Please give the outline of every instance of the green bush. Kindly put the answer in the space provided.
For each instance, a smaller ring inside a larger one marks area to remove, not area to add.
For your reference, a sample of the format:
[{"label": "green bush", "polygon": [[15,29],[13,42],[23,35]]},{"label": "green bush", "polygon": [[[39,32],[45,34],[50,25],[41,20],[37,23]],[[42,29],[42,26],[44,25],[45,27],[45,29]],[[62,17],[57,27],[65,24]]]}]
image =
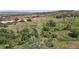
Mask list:
[{"label": "green bush", "polygon": [[24,43],[24,48],[33,48],[37,47],[37,44],[35,44],[39,41],[37,41],[39,37],[39,34],[36,28],[29,28],[27,27],[23,29],[19,32],[19,39],[21,40],[18,41],[18,45],[23,45]]},{"label": "green bush", "polygon": [[64,28],[63,30],[70,30],[71,28],[71,24],[67,24]]},{"label": "green bush", "polygon": [[[13,31],[5,29],[0,29],[0,44],[7,44],[11,41],[14,42],[12,40],[16,39],[16,37]],[[10,45],[11,45],[11,44],[10,43]]]},{"label": "green bush", "polygon": [[56,22],[52,21],[54,20],[49,20],[46,24],[46,26],[53,27],[57,26],[56,25]]},{"label": "green bush", "polygon": [[55,26],[54,31],[60,31],[60,29],[56,27]]},{"label": "green bush", "polygon": [[0,36],[3,36],[7,39],[15,39],[16,37],[13,31],[5,29],[0,29]]},{"label": "green bush", "polygon": [[19,37],[21,41],[26,41],[24,40],[29,39],[29,29],[27,27],[18,32],[18,37]]},{"label": "green bush", "polygon": [[71,37],[76,38],[79,36],[79,29],[78,28],[74,28],[74,30],[73,28],[69,34],[67,34]]},{"label": "green bush", "polygon": [[31,34],[33,35],[31,36],[35,36],[37,39],[39,36],[39,34],[36,28],[32,28],[32,30],[33,30]]},{"label": "green bush", "polygon": [[50,36],[50,32],[44,31],[42,31],[41,36],[44,37],[49,38]]},{"label": "green bush", "polygon": [[37,39],[39,35],[37,29],[35,28],[29,28],[27,27],[25,28],[19,32],[20,37],[22,41],[28,40],[33,36],[35,36]]},{"label": "green bush", "polygon": [[29,17],[27,20],[28,21],[32,21]]},{"label": "green bush", "polygon": [[76,38],[79,36],[79,33],[75,32],[71,32],[73,33],[69,33],[70,38],[71,37]]},{"label": "green bush", "polygon": [[50,48],[54,47],[53,40],[51,39],[47,39],[49,40],[45,40],[44,42],[46,46]]},{"label": "green bush", "polygon": [[47,26],[45,26],[41,29],[44,31],[49,31],[51,29]]},{"label": "green bush", "polygon": [[0,44],[6,44],[7,43],[7,39],[5,37],[1,36],[0,37]]},{"label": "green bush", "polygon": [[4,45],[4,48],[9,49],[7,48],[11,48],[9,44],[5,44],[7,45]]},{"label": "green bush", "polygon": [[0,23],[0,27],[9,27],[7,26],[9,25],[5,24]]},{"label": "green bush", "polygon": [[51,38],[57,38],[57,35],[55,34],[51,34]]}]

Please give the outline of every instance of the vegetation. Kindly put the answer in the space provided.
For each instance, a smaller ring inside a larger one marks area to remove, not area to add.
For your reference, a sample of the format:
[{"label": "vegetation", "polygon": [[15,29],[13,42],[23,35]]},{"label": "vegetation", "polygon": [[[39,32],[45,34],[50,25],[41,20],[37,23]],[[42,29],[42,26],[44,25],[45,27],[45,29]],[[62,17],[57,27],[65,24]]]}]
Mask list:
[{"label": "vegetation", "polygon": [[[40,19],[37,18],[36,22],[32,22],[32,19],[30,19],[26,20],[31,22],[24,23],[24,22],[9,25],[5,24],[7,25],[3,24],[0,24],[0,48],[10,49],[10,48],[14,49],[18,48],[18,49],[20,48],[25,49],[25,48],[29,49],[27,48],[34,49],[38,49],[45,48],[43,49],[54,48],[79,48],[79,17],[77,18],[72,18],[77,16],[71,14],[67,14],[62,16],[61,15],[59,16],[54,17],[49,15],[47,16],[49,17],[44,18],[46,17],[40,17]],[[18,18],[15,18],[15,20],[18,20]]]},{"label": "vegetation", "polygon": [[69,36],[74,37],[72,38],[76,38],[79,37],[79,29],[77,28],[75,28],[71,30],[71,33],[69,33]]}]

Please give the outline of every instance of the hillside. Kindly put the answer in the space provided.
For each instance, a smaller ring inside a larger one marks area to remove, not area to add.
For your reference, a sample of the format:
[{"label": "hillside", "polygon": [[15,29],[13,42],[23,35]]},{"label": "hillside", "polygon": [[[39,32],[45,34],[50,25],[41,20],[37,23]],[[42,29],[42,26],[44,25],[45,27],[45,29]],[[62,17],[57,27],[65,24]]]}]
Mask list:
[{"label": "hillside", "polygon": [[[1,21],[5,20],[6,23],[7,20],[12,21],[10,20],[15,20],[14,22],[10,23],[11,22],[4,24],[4,23],[0,23],[0,48],[3,49],[61,49],[59,48],[63,49],[66,48],[64,49],[72,48],[70,49],[75,48],[79,48],[79,11],[69,10],[62,10],[58,11],[44,12],[40,12],[36,13],[38,12],[31,13],[31,11],[28,15],[28,13],[7,13],[9,12],[2,14],[4,13],[0,13],[1,14],[0,17],[1,15],[0,19]],[[4,16],[5,15],[7,16]]]}]

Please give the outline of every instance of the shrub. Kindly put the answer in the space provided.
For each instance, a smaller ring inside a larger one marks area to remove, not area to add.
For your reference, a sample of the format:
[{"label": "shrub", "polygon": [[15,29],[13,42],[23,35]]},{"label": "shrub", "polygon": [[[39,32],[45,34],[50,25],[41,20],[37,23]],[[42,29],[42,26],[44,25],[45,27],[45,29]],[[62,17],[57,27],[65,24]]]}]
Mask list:
[{"label": "shrub", "polygon": [[[23,45],[24,48],[34,48],[37,47],[37,44],[36,45],[39,35],[38,32],[36,28],[29,28],[27,27],[21,30],[21,31],[19,32],[19,34],[20,35],[19,38],[20,40],[18,41],[18,45]],[[24,45],[23,44],[24,44]]]},{"label": "shrub", "polygon": [[69,36],[75,38],[77,38],[79,34],[75,32],[71,32],[73,33],[69,33]]},{"label": "shrub", "polygon": [[79,29],[75,28],[72,30],[71,31],[68,35],[71,37],[76,38],[79,36]]},{"label": "shrub", "polygon": [[55,29],[54,27],[54,31],[60,31],[60,29],[56,27]]},{"label": "shrub", "polygon": [[7,24],[4,24],[0,23],[0,27],[8,27]]},{"label": "shrub", "polygon": [[0,44],[6,44],[7,42],[6,38],[2,36],[0,36]]},{"label": "shrub", "polygon": [[50,20],[45,24],[50,27],[55,27],[56,26],[56,22],[52,21],[54,20]]},{"label": "shrub", "polygon": [[53,40],[51,39],[47,39],[49,40],[45,40],[44,42],[46,46],[50,48],[54,47],[53,42]]},{"label": "shrub", "polygon": [[27,27],[25,28],[20,31],[18,31],[18,37],[22,40],[20,41],[24,41],[29,38],[29,29]]},{"label": "shrub", "polygon": [[18,41],[18,44],[16,45],[21,45],[25,43],[24,41]]},{"label": "shrub", "polygon": [[5,39],[15,39],[16,37],[13,31],[5,29],[0,29],[0,36],[3,36],[7,38]]},{"label": "shrub", "polygon": [[[10,42],[11,39],[12,43],[14,41],[15,38],[16,40],[16,37],[13,31],[5,29],[0,29],[0,44],[6,44]],[[12,40],[13,40],[13,41],[12,41]]]},{"label": "shrub", "polygon": [[38,38],[39,40],[39,34],[37,30],[37,28],[31,27],[33,28],[27,27],[26,27],[20,31],[18,31],[19,36],[17,37],[19,37],[18,44],[19,45],[23,45],[24,48],[33,48],[37,47],[37,43],[36,45]]},{"label": "shrub", "polygon": [[64,28],[63,30],[70,30],[71,28],[71,24],[67,24]]},{"label": "shrub", "polygon": [[44,26],[42,30],[45,31],[49,31],[51,29],[47,26]]},{"label": "shrub", "polygon": [[39,36],[39,34],[36,28],[32,28],[33,30],[31,34],[33,35],[31,36],[35,36],[37,39]]},{"label": "shrub", "polygon": [[54,16],[57,18],[62,18],[62,16]]},{"label": "shrub", "polygon": [[51,34],[52,39],[53,38],[57,38],[57,35],[55,34]]},{"label": "shrub", "polygon": [[4,47],[5,49],[9,49],[13,47],[9,45],[11,44],[5,44]]},{"label": "shrub", "polygon": [[50,37],[50,33],[46,31],[42,31],[41,35],[44,37],[49,38]]},{"label": "shrub", "polygon": [[16,21],[18,21],[20,19],[16,17],[15,20]]},{"label": "shrub", "polygon": [[32,21],[29,17],[27,20],[28,21]]}]

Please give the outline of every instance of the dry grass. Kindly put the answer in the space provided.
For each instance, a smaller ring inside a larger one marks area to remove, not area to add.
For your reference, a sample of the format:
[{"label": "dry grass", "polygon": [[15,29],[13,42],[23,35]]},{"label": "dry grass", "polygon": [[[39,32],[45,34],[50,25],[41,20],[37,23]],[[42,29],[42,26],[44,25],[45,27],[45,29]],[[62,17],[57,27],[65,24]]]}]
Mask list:
[{"label": "dry grass", "polygon": [[[22,22],[18,23],[15,25],[13,24],[8,26],[7,28],[14,31],[16,34],[17,30],[21,30],[22,29],[26,26],[33,26],[37,25],[37,28],[39,29],[37,29],[40,34],[40,30],[42,29],[40,29],[42,26],[44,22],[45,24],[48,20],[52,20],[52,19],[56,22],[61,22],[63,20],[56,19],[51,16],[52,17],[48,16],[49,17],[45,16],[47,17],[43,17],[35,18],[31,21],[33,22],[26,22],[28,23]],[[79,48],[79,41],[58,41],[57,39],[55,40],[54,40],[53,44],[54,42],[54,48]],[[58,38],[67,36],[68,38],[67,34],[68,36],[69,31],[58,31],[53,33],[56,33],[58,36]],[[62,26],[57,25],[60,27]],[[44,48],[44,47],[43,46],[43,48]]]}]

